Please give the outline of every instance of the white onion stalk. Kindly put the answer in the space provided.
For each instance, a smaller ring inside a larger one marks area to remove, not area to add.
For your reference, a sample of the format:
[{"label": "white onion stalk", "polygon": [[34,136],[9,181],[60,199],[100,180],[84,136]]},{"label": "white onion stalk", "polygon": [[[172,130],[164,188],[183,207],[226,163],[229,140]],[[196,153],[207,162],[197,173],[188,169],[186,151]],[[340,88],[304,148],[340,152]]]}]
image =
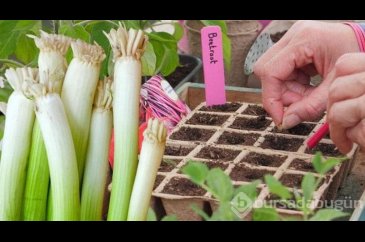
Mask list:
[{"label": "white onion stalk", "polygon": [[[25,190],[23,216],[24,220],[45,220],[46,218],[48,189],[49,183],[49,171],[47,155],[43,139],[37,118],[36,118],[33,129],[31,147],[28,165],[28,169]],[[67,68],[67,63],[65,57],[64,57],[71,43],[71,39],[65,36],[45,33],[42,30],[40,38],[29,34],[29,37],[34,38],[36,46],[40,49],[38,60],[39,69],[40,83],[45,83],[46,79],[57,84],[56,91],[60,93],[62,84],[64,79]]]},{"label": "white onion stalk", "polygon": [[109,171],[108,154],[112,128],[112,122],[113,120],[111,106],[112,108],[112,80],[106,77],[104,81],[100,81],[96,92],[93,111],[91,119],[90,133],[86,158],[85,169],[82,187],[81,204],[81,220],[102,220],[102,213],[107,177]]},{"label": "white onion stalk", "polygon": [[156,119],[149,119],[147,128],[144,132],[144,136],[136,177],[134,183],[133,189],[128,212],[128,221],[144,221],[146,220],[153,188],[159,167],[164,153],[167,133],[167,130],[163,123]]},{"label": "white onion stalk", "polygon": [[26,98],[23,87],[24,82],[28,80],[32,82],[38,82],[38,70],[30,68],[22,68],[12,69],[12,68],[5,71],[5,77],[14,90],[8,100],[4,132],[0,165],[0,220],[21,220],[21,213],[25,180],[26,176],[26,168],[30,147],[32,130],[35,117],[34,112],[34,102]]},{"label": "white onion stalk", "polygon": [[53,206],[52,220],[60,221],[79,220],[80,216],[79,180],[76,155],[71,132],[63,104],[57,90],[58,83],[50,82],[46,82],[42,84],[34,84],[27,87],[31,97],[35,99],[35,104],[36,116],[40,126],[46,149],[48,158],[51,182],[52,196],[52,208]]},{"label": "white onion stalk", "polygon": [[109,40],[113,50],[115,66],[114,71],[113,113],[115,141],[113,179],[113,187],[109,207],[108,220],[127,220],[129,203],[138,162],[138,136],[139,114],[139,106],[141,82],[142,77],[141,70],[141,56],[145,49],[147,41],[146,35],[140,30],[129,29],[128,33],[124,27],[119,27],[117,31],[113,29],[106,35]]},{"label": "white onion stalk", "polygon": [[89,131],[94,97],[99,77],[101,62],[105,59],[105,55],[103,49],[95,43],[94,45],[88,44],[80,40],[71,43],[71,47],[73,51],[74,56],[67,70],[62,89],[61,96],[70,126],[75,147],[80,181],[82,181]]}]

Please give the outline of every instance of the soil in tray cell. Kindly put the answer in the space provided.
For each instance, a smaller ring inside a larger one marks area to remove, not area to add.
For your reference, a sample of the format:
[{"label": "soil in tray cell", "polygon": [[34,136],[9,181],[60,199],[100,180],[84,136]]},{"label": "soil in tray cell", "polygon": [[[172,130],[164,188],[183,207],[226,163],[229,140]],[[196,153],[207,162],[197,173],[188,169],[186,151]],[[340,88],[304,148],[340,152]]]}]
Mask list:
[{"label": "soil in tray cell", "polygon": [[153,190],[157,188],[158,187],[165,177],[166,176],[161,175],[157,175],[154,185]]},{"label": "soil in tray cell", "polygon": [[305,152],[305,153],[310,154],[314,154],[318,151],[320,151],[324,156],[328,156],[335,157],[342,156],[342,155],[339,150],[338,150],[334,144],[332,144],[318,143],[313,149],[309,150],[307,149]]},{"label": "soil in tray cell", "polygon": [[242,164],[238,164],[240,165],[236,165],[232,170],[230,174],[231,179],[235,180],[236,181],[242,181],[249,182],[260,179],[263,180],[264,175],[269,174],[273,175],[275,171],[271,171],[259,169],[253,169],[246,166]]},{"label": "soil in tray cell", "polygon": [[169,182],[164,188],[162,192],[163,193],[167,194],[171,194],[185,196],[203,196],[206,192],[204,189],[195,184],[189,180],[185,178],[173,177]]},{"label": "soil in tray cell", "polygon": [[[196,161],[199,162],[203,163],[207,165],[209,169],[218,168],[219,168],[224,171],[228,166],[229,164],[227,162],[211,161],[207,162],[201,161]],[[182,171],[184,167],[184,166],[177,172],[179,173],[183,173]]]},{"label": "soil in tray cell", "polygon": [[198,114],[194,114],[186,123],[188,124],[203,125],[216,126],[220,126],[227,120],[229,116],[225,115],[215,115],[203,113],[196,113]]},{"label": "soil in tray cell", "polygon": [[209,138],[213,135],[215,131],[211,130],[204,129],[200,129],[187,127],[182,127],[180,130],[174,133],[170,136],[170,139],[176,140],[189,141],[200,141],[204,142],[209,140]]},{"label": "soil in tray cell", "polygon": [[262,115],[267,117],[268,115],[264,108],[260,106],[256,105],[248,105],[248,106],[242,113],[242,114],[251,115],[260,116]]},{"label": "soil in tray cell", "polygon": [[[281,178],[279,180],[283,185],[288,187],[301,189],[301,183],[304,177],[304,175],[300,174],[291,174],[285,173],[287,174],[283,174]],[[320,186],[326,181],[330,178],[330,176],[326,176],[320,183],[318,187]],[[318,179],[317,177],[316,179]]]},{"label": "soil in tray cell", "polygon": [[259,146],[265,149],[269,149],[280,150],[296,152],[303,143],[304,141],[303,139],[295,138],[289,138],[271,135],[266,135],[264,142]]},{"label": "soil in tray cell", "polygon": [[227,103],[223,105],[217,105],[209,106],[210,107],[203,106],[201,109],[200,107],[200,111],[218,112],[234,112],[238,110],[241,106],[241,104],[239,103]]},{"label": "soil in tray cell", "polygon": [[172,146],[166,146],[165,149],[164,155],[177,156],[185,156],[189,154],[194,148],[192,147],[173,146]]},{"label": "soil in tray cell", "polygon": [[206,147],[205,147],[198,153],[196,157],[201,158],[216,160],[226,160],[224,161],[234,160],[235,158],[240,152],[239,150],[231,150],[218,148],[214,147],[208,146]]},{"label": "soil in tray cell", "polygon": [[286,156],[274,155],[270,155],[259,153],[251,152],[240,161],[240,162],[247,163],[254,165],[261,166],[273,167],[277,167],[281,166],[287,157]]},{"label": "soil in tray cell", "polygon": [[172,159],[164,158],[161,162],[160,166],[158,171],[161,172],[169,172],[173,170],[179,163],[181,160],[176,159]]},{"label": "soil in tray cell", "polygon": [[276,127],[273,128],[272,132],[275,133],[279,133],[295,135],[300,135],[305,136],[309,135],[314,128],[316,124],[302,123],[290,129],[284,130],[280,130]]},{"label": "soil in tray cell", "polygon": [[260,131],[264,130],[270,125],[271,121],[271,120],[266,119],[264,115],[262,115],[255,118],[250,118],[238,117],[233,123],[230,127],[230,128],[242,130],[260,130]]},{"label": "soil in tray cell", "polygon": [[291,163],[289,167],[289,169],[294,169],[300,171],[311,172],[315,172],[315,170],[311,162],[310,161],[302,160],[304,159],[295,158]]},{"label": "soil in tray cell", "polygon": [[221,135],[216,143],[220,144],[233,145],[243,145],[252,146],[257,140],[260,136],[259,134],[245,134],[232,132],[228,132],[226,131]]}]

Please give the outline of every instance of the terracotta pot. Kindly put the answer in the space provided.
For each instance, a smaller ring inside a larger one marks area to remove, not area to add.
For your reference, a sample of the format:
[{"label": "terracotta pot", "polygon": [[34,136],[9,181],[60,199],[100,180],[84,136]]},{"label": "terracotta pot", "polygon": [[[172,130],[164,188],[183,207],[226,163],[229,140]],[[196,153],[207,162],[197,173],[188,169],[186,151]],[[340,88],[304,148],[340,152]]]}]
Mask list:
[{"label": "terracotta pot", "polygon": [[[255,40],[262,26],[258,21],[254,20],[226,20],[228,35],[231,41],[231,69],[229,72],[226,68],[225,71],[226,85],[235,86],[247,86],[247,82],[248,78],[244,73],[244,62],[249,50],[251,46]],[[201,47],[200,30],[205,26],[198,20],[186,20],[185,23],[185,27],[187,30],[187,32],[189,43],[190,54],[201,57]],[[201,82],[204,79],[200,78]]]}]

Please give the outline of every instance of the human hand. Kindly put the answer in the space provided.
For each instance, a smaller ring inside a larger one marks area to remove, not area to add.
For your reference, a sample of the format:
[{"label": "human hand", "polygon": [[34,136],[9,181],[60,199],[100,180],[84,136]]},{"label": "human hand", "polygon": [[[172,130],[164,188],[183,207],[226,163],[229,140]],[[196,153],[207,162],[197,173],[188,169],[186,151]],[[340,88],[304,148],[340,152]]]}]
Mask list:
[{"label": "human hand", "polygon": [[352,53],[350,54],[345,54],[339,58],[335,66],[335,78],[329,89],[329,95],[327,111],[327,120],[330,126],[330,134],[331,138],[338,148],[344,155],[352,149],[353,143],[358,143],[361,147],[365,147],[365,53]]},{"label": "human hand", "polygon": [[[263,106],[273,119],[276,125],[282,125],[283,128],[288,129],[304,121],[318,118],[325,110],[328,97],[328,89],[333,79],[333,69],[337,59],[345,53],[358,52],[359,49],[356,37],[351,27],[341,23],[328,23],[316,21],[297,21],[278,42],[263,55],[255,64],[254,71],[262,82],[262,88]],[[322,83],[317,87],[310,86],[310,77],[317,74],[321,75],[323,79]],[[285,111],[283,107],[288,107]]]}]

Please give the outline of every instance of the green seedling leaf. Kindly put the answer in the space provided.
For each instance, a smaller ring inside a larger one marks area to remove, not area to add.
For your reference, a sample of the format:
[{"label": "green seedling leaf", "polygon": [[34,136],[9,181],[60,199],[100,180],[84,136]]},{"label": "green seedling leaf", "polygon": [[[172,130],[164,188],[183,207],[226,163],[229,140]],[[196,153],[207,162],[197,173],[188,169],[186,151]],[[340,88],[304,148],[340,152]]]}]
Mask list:
[{"label": "green seedling leaf", "polygon": [[307,204],[308,203],[312,200],[314,191],[316,190],[316,180],[313,174],[307,173],[304,177],[302,181],[301,186],[303,192],[304,200]]},{"label": "green seedling leaf", "polygon": [[155,213],[153,209],[151,208],[149,208],[148,211],[147,215],[147,219],[145,220],[150,221],[157,221],[157,218]]},{"label": "green seedling leaf", "polygon": [[19,36],[18,42],[16,46],[15,53],[16,58],[20,61],[27,64],[28,63],[35,59],[37,57],[39,50],[36,46],[33,39],[27,37],[25,33],[24,33]]},{"label": "green seedling leaf", "polygon": [[209,26],[215,25],[220,27],[222,32],[222,33],[227,34],[227,26],[225,21],[223,20],[201,20],[201,21],[204,25]]},{"label": "green seedling leaf", "polygon": [[177,42],[178,41],[182,39],[180,38],[182,38],[184,34],[184,30],[180,23],[176,22],[175,24],[174,22],[174,31],[173,36]]},{"label": "green seedling leaf", "polygon": [[265,183],[267,184],[270,191],[272,193],[278,196],[282,199],[289,199],[291,198],[291,194],[287,187],[286,187],[279,181],[274,177],[271,175],[265,175],[264,180],[265,178]]},{"label": "green seedling leaf", "polygon": [[279,215],[275,209],[273,208],[256,208],[258,209],[254,209],[253,214],[253,220],[256,221],[279,221],[280,219]]},{"label": "green seedling leaf", "polygon": [[148,43],[144,54],[141,59],[142,63],[142,69],[143,75],[148,76],[153,76],[156,69],[156,55],[154,51],[153,45],[149,42]]},{"label": "green seedling leaf", "polygon": [[195,183],[199,185],[200,185],[204,184],[205,181],[209,171],[207,165],[199,162],[190,161],[182,170],[183,173],[189,176],[190,179]]},{"label": "green seedling leaf", "polygon": [[234,191],[232,182],[228,175],[223,172],[220,168],[215,168],[211,170],[210,170],[206,178],[206,181],[207,185],[210,189],[214,196],[222,202],[225,201],[230,201],[232,198]]},{"label": "green seedling leaf", "polygon": [[158,41],[163,42],[177,43],[177,41],[174,36],[166,32],[152,32],[147,34],[150,40],[154,40]]},{"label": "green seedling leaf", "polygon": [[257,187],[261,182],[259,179],[248,184],[239,186],[239,187],[235,189],[234,193],[234,197],[235,196],[241,192],[245,193],[245,195],[249,197],[252,201],[256,200],[256,199],[258,195],[257,191]]},{"label": "green seedling leaf", "polygon": [[312,161],[313,165],[313,166],[317,172],[323,175],[325,174],[339,164],[347,158],[330,158],[328,159],[323,161],[323,160],[321,152],[316,152],[316,153]]},{"label": "green seedling leaf", "polygon": [[191,208],[194,212],[200,216],[205,220],[208,221],[210,219],[208,215],[201,209],[199,207],[198,208],[196,204],[192,204],[191,207]]},{"label": "green seedling leaf", "polygon": [[343,212],[335,209],[321,209],[312,216],[309,220],[310,221],[330,221],[339,218],[344,217],[350,215],[348,214]]},{"label": "green seedling leaf", "polygon": [[175,216],[177,215],[166,215],[168,216],[164,216],[161,220],[162,221],[178,221],[177,217]]},{"label": "green seedling leaf", "polygon": [[233,221],[240,220],[240,219],[237,215],[233,213],[232,206],[230,203],[231,202],[221,202],[219,205],[218,209],[214,212],[209,220],[210,221]]},{"label": "green seedling leaf", "polygon": [[59,33],[76,39],[80,39],[86,42],[89,42],[90,40],[90,36],[89,32],[87,32],[83,26],[79,25],[71,25],[66,23],[60,26]]}]

